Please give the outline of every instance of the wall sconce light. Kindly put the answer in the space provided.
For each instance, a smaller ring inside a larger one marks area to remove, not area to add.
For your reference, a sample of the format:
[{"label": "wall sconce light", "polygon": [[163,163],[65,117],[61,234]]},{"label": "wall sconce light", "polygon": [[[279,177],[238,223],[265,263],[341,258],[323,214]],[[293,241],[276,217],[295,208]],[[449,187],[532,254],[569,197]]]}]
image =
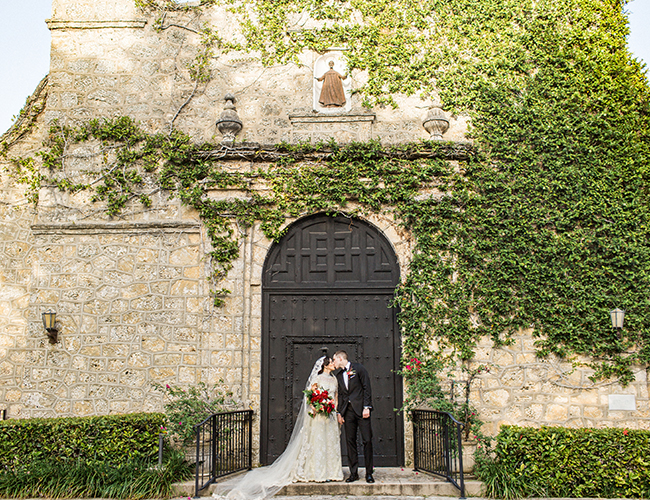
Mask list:
[{"label": "wall sconce light", "polygon": [[42,318],[43,324],[51,343],[56,343],[58,339],[58,332],[55,325],[56,323],[56,312],[49,310],[46,312],[42,313]]},{"label": "wall sconce light", "polygon": [[612,324],[612,327],[619,330],[623,328],[624,321],[625,311],[618,308],[610,311],[610,315]]}]

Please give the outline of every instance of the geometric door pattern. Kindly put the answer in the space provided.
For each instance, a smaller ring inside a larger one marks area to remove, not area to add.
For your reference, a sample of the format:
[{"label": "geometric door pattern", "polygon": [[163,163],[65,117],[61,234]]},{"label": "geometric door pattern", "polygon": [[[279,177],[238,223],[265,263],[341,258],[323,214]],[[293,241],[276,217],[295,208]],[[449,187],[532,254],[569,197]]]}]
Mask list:
[{"label": "geometric door pattern", "polygon": [[376,228],[360,220],[319,214],[300,220],[291,226],[284,237],[272,246],[265,264],[263,276],[262,393],[260,454],[262,463],[272,463],[283,451],[289,439],[303,396],[302,392],[313,363],[321,355],[321,348],[328,347],[330,356],[337,349],[345,349],[352,360],[361,362],[369,371],[372,383],[374,411],[372,417],[375,464],[379,466],[395,466],[403,464],[403,421],[394,410],[402,405],[402,380],[393,372],[399,368],[400,342],[395,310],[391,305],[395,288],[399,280],[399,268],[392,247]]}]

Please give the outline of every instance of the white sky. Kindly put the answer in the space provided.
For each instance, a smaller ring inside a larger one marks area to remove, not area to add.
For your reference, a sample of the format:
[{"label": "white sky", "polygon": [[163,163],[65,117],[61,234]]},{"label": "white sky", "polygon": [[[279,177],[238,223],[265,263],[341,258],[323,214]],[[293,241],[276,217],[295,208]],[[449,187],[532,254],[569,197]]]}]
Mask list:
[{"label": "white sky", "polygon": [[[0,75],[0,135],[10,127],[14,117],[20,110],[39,82],[49,72],[49,57],[50,35],[44,20],[51,16],[51,0],[0,0],[0,67],[3,71]],[[625,9],[630,13],[631,34],[629,38],[630,49],[637,59],[644,61],[650,66],[650,0],[632,0]]]}]

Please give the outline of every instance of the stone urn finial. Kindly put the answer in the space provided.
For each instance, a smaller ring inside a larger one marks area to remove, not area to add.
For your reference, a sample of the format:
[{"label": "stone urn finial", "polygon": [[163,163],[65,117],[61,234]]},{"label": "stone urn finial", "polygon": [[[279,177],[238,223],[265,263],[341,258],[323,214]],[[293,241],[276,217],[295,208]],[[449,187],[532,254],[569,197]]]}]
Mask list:
[{"label": "stone urn finial", "polygon": [[224,109],[216,123],[216,126],[219,132],[223,135],[222,144],[228,145],[232,145],[235,139],[235,136],[241,131],[243,124],[238,115],[234,104],[236,100],[235,96],[229,92],[224,98],[226,102]]},{"label": "stone urn finial", "polygon": [[427,115],[423,122],[423,127],[429,132],[431,140],[443,140],[443,134],[448,130],[450,122],[442,110],[440,105],[437,104],[430,107]]}]

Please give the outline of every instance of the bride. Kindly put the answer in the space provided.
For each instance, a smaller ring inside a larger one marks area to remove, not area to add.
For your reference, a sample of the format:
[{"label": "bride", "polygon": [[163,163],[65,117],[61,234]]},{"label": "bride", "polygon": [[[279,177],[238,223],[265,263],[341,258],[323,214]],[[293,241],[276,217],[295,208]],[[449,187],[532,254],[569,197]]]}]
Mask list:
[{"label": "bride", "polygon": [[[340,448],[340,429],[336,419],[335,411],[329,413],[318,413],[317,405],[308,404],[304,396],[299,413],[289,442],[284,452],[269,466],[256,469],[225,483],[219,483],[213,497],[231,500],[261,500],[275,495],[282,487],[293,482],[319,482],[343,480],[342,463]],[[317,360],[307,381],[306,390],[327,391],[335,406],[337,403],[338,382],[332,373],[335,367],[331,358],[324,356]]]}]

